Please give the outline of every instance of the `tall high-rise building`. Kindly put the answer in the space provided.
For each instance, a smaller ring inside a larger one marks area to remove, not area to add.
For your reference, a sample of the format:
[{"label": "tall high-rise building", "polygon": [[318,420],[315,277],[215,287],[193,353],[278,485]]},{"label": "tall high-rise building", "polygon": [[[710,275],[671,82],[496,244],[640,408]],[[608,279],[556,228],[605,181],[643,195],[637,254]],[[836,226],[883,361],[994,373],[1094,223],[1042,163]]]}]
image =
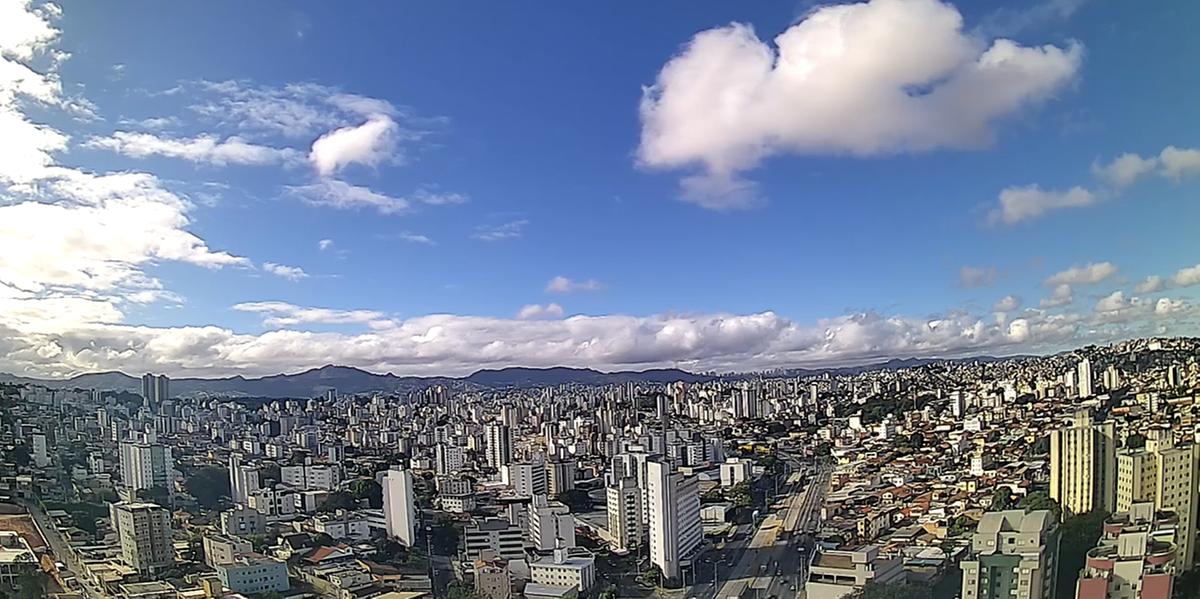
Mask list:
[{"label": "tall high-rise building", "polygon": [[174,553],[171,537],[170,515],[167,509],[155,504],[143,502],[122,502],[110,504],[110,520],[117,531],[123,562],[143,574],[151,574],[173,565]]},{"label": "tall high-rise building", "polygon": [[173,467],[173,461],[171,449],[163,444],[146,442],[124,441],[119,445],[119,459],[122,482],[125,487],[133,491],[155,488],[170,489],[171,473]]},{"label": "tall high-rise building", "polygon": [[36,432],[31,435],[32,441],[32,448],[31,455],[34,465],[39,468],[45,468],[50,464],[48,449],[47,436],[41,432]]},{"label": "tall high-rise building", "polygon": [[489,466],[498,470],[502,470],[507,465],[512,462],[512,434],[511,429],[508,425],[496,423],[489,423],[485,428],[486,458]]},{"label": "tall high-rise building", "polygon": [[1154,503],[1134,503],[1129,511],[1115,514],[1104,522],[1103,533],[1096,547],[1090,551],[1076,588],[1076,599],[1171,599],[1175,558],[1178,552],[1177,537],[1178,519],[1174,513],[1155,510]]},{"label": "tall high-rise building", "polygon": [[1055,591],[1059,540],[1059,532],[1054,514],[1047,510],[1024,511],[1012,510],[985,513],[972,537],[969,557],[960,563],[963,574],[960,598],[965,599],[1053,599]]},{"label": "tall high-rise building", "polygon": [[575,459],[556,459],[546,463],[548,494],[552,497],[558,497],[560,494],[575,489],[575,477],[577,466]]},{"label": "tall high-rise building", "polygon": [[235,504],[245,504],[249,496],[261,487],[258,468],[247,464],[243,464],[241,454],[235,452],[230,455],[228,468],[230,478],[231,498]]},{"label": "tall high-rise building", "polygon": [[606,488],[606,506],[608,529],[618,549],[628,550],[641,544],[643,537],[642,514],[642,491],[637,485],[637,479],[631,476],[626,476],[610,483]]},{"label": "tall high-rise building", "polygon": [[1090,360],[1085,358],[1079,362],[1077,369],[1077,374],[1078,396],[1082,398],[1087,398],[1094,395],[1094,386],[1093,375]]},{"label": "tall high-rise building", "polygon": [[538,458],[531,462],[511,463],[502,469],[503,482],[512,488],[514,495],[521,497],[532,497],[539,494],[544,495],[548,493],[547,470],[542,460]]},{"label": "tall high-rise building", "polygon": [[169,399],[169,377],[162,375],[146,374],[141,377],[143,401],[147,404],[157,404]]},{"label": "tall high-rise building", "polygon": [[383,506],[388,537],[396,538],[401,544],[411,547],[416,541],[416,507],[414,501],[413,484],[411,471],[393,466],[385,475],[383,483]]},{"label": "tall high-rise building", "polygon": [[530,540],[536,550],[547,551],[557,548],[570,548],[576,546],[575,531],[575,521],[568,508],[561,503],[548,501],[545,495],[535,495],[529,506],[528,524]]},{"label": "tall high-rise building", "polygon": [[702,539],[698,485],[696,478],[683,475],[674,471],[670,463],[659,455],[646,461],[647,477],[648,525],[650,556],[651,562],[658,566],[667,579],[676,579],[682,572],[682,567],[690,558]]},{"label": "tall high-rise building", "polygon": [[443,442],[435,445],[435,457],[434,468],[437,475],[442,476],[448,475],[461,470],[465,462],[465,455],[463,449],[456,445]]},{"label": "tall high-rise building", "polygon": [[1087,412],[1080,412],[1075,415],[1071,425],[1052,431],[1050,435],[1051,470],[1050,495],[1070,514],[1081,514],[1100,508],[1111,513],[1114,509],[1116,490],[1116,452],[1115,425],[1112,421],[1095,423]]},{"label": "tall high-rise building", "polygon": [[1122,450],[1117,457],[1117,483],[1116,510],[1122,512],[1129,511],[1135,503],[1145,502],[1152,503],[1156,509],[1174,512],[1178,520],[1178,551],[1175,561],[1178,570],[1184,571],[1192,569],[1194,558],[1198,500],[1197,489],[1200,479],[1200,447],[1194,444],[1175,445],[1169,430],[1156,429],[1150,432],[1144,448]]}]

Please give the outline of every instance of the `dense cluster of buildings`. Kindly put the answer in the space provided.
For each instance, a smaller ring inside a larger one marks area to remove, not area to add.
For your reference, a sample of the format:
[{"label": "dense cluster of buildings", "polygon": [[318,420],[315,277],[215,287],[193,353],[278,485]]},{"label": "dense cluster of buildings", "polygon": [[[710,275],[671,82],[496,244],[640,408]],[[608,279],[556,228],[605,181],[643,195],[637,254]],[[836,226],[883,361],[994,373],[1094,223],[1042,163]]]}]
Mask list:
[{"label": "dense cluster of buildings", "polygon": [[[0,443],[5,449],[0,491],[35,523],[53,582],[63,594],[85,597],[230,597],[262,595],[405,599],[442,595],[455,585],[491,599],[575,597],[647,585],[695,588],[689,594],[712,596],[721,580],[780,577],[785,588],[813,599],[839,599],[870,583],[947,586],[961,599],[1061,597],[1064,521],[1098,512],[1104,529],[1086,556],[1069,574],[1079,599],[1164,599],[1194,563],[1200,468],[1196,415],[1200,374],[1196,342],[1184,338],[1136,341],[1042,358],[918,363],[906,367],[621,383],[486,386],[446,380],[403,392],[343,393],[323,387],[301,398],[253,398],[209,394],[173,395],[168,377],[146,374],[138,388],[68,389],[26,384],[6,386]],[[751,548],[765,540],[806,553],[792,572],[772,561],[742,572]],[[0,562],[0,579],[21,569]]]}]

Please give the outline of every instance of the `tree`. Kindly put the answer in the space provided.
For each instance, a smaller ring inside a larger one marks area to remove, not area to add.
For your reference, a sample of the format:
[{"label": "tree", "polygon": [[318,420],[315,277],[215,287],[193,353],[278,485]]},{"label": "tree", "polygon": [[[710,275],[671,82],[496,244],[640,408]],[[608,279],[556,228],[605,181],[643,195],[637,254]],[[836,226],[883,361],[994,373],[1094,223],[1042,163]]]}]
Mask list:
[{"label": "tree", "polygon": [[378,509],[383,506],[383,496],[382,486],[373,479],[363,478],[353,481],[349,486],[349,490],[354,497],[359,500],[367,500],[369,507]]},{"label": "tree", "polygon": [[16,599],[40,599],[45,596],[44,587],[46,579],[46,575],[35,567],[20,574],[16,581]]},{"label": "tree", "polygon": [[725,495],[726,499],[732,502],[736,507],[743,508],[751,506],[753,502],[753,496],[751,490],[749,481],[742,481],[726,490]]},{"label": "tree", "polygon": [[1058,502],[1049,497],[1047,493],[1038,490],[1037,492],[1029,493],[1018,502],[1017,506],[1027,512],[1038,510],[1048,510],[1052,512],[1053,516],[1056,521],[1061,521],[1061,508]]},{"label": "tree", "polygon": [[592,502],[590,497],[586,491],[581,489],[572,489],[559,494],[556,499],[566,505],[572,513],[586,512],[592,510]]},{"label": "tree", "polygon": [[851,599],[927,599],[931,596],[930,589],[912,585],[877,583],[871,582],[851,595]]},{"label": "tree", "polygon": [[1100,509],[1087,513],[1068,517],[1060,528],[1060,539],[1056,597],[1070,597],[1075,590],[1078,576],[1086,561],[1086,553],[1093,548],[1103,532],[1103,524],[1108,514]]},{"label": "tree", "polygon": [[333,512],[339,509],[348,510],[352,510],[358,508],[358,503],[354,495],[349,492],[343,491],[339,491],[330,494],[322,504],[317,507],[319,512]]},{"label": "tree", "polygon": [[480,599],[480,596],[472,589],[460,583],[454,583],[447,586],[446,599]]},{"label": "tree", "polygon": [[1125,441],[1125,448],[1130,449],[1139,449],[1144,448],[1146,441],[1146,436],[1139,433],[1135,433],[1128,436]]},{"label": "tree", "polygon": [[960,515],[953,521],[949,532],[951,536],[958,536],[974,530],[977,524],[976,521],[964,515]]},{"label": "tree", "polygon": [[230,496],[230,484],[229,473],[225,468],[218,466],[204,466],[193,472],[184,482],[185,489],[195,498],[200,506],[209,509],[217,509],[221,504],[223,498]]},{"label": "tree", "polygon": [[1013,505],[1011,490],[1007,487],[998,487],[993,495],[990,510],[993,511],[1001,511],[1011,509]]},{"label": "tree", "polygon": [[318,533],[314,538],[314,542],[316,546],[334,546],[337,544],[335,540],[331,536],[326,533]]},{"label": "tree", "polygon": [[458,550],[460,534],[453,520],[447,517],[443,516],[437,519],[431,527],[429,533],[431,536],[430,542],[434,554],[439,555],[454,555]]}]

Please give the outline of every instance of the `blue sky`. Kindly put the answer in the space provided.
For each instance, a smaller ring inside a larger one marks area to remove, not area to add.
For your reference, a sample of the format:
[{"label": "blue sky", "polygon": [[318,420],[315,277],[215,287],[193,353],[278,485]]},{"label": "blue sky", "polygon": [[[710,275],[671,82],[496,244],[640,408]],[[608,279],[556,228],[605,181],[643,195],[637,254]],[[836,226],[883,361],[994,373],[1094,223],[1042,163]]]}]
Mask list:
[{"label": "blue sky", "polygon": [[[0,76],[0,110],[31,126],[8,129],[14,150],[39,159],[0,172],[0,219],[10,210],[0,275],[11,337],[2,369],[45,376],[114,368],[188,374],[265,373],[337,362],[402,373],[460,373],[482,366],[563,364],[612,368],[659,366],[730,369],[854,362],[894,356],[1042,351],[1138,335],[1195,333],[1199,207],[1194,199],[1200,163],[1197,116],[1199,42],[1188,27],[1200,14],[1195,4],[1062,0],[1010,4],[885,0],[859,5],[706,2],[633,4],[355,3],[279,2],[171,4],[63,2],[60,7],[6,0],[12,26],[0,26],[0,54],[7,64],[28,66],[53,89],[37,92]],[[85,179],[87,189],[115,189],[100,202],[65,183]],[[114,183],[119,172],[143,176],[135,190]],[[34,134],[49,129],[64,137],[55,143]]]}]

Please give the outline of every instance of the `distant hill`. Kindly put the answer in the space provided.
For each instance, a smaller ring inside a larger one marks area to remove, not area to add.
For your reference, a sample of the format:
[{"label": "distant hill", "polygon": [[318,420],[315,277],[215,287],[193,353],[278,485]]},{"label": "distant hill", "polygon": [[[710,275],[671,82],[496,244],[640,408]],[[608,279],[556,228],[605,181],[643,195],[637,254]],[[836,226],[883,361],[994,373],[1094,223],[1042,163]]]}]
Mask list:
[{"label": "distant hill", "polygon": [[[463,384],[486,388],[511,388],[553,386],[570,383],[596,385],[636,382],[664,383],[678,381],[693,382],[711,380],[711,376],[698,375],[677,369],[663,369],[606,373],[595,370],[563,367],[545,368],[508,368],[493,370],[481,370],[466,377],[398,377],[392,374],[377,374],[353,367],[329,365],[293,374],[282,374],[253,378],[239,376],[220,378],[172,378],[170,383],[172,395],[189,396],[208,394],[282,398],[286,397],[303,398],[320,396],[333,388],[339,393],[399,392],[415,390],[438,384]],[[83,388],[141,392],[141,378],[118,372],[86,373],[62,380],[48,380],[0,374],[0,382],[27,383],[62,389]]]},{"label": "distant hill", "polygon": [[[322,396],[331,388],[339,393],[402,392],[422,389],[435,384],[472,386],[478,388],[531,388],[569,384],[602,385],[646,382],[660,384],[682,381],[690,383],[705,382],[719,378],[727,380],[742,380],[760,375],[746,373],[723,375],[698,374],[678,369],[653,369],[641,371],[602,372],[594,369],[563,367],[537,368],[515,367],[480,370],[466,377],[424,377],[378,374],[347,366],[328,365],[292,374],[280,374],[254,378],[239,376],[220,378],[171,378],[172,395],[189,396],[208,394],[274,398],[305,398]],[[30,383],[55,388],[90,388],[141,393],[140,378],[117,372],[84,373],[68,379],[50,380],[21,377],[0,373],[0,382]],[[941,362],[988,362],[1027,356],[1000,358],[984,356],[971,358],[945,359],[917,358],[899,359],[859,366],[823,369],[793,369],[773,371],[766,376],[809,376],[826,372],[834,374],[853,374],[877,370],[894,370]]]}]

